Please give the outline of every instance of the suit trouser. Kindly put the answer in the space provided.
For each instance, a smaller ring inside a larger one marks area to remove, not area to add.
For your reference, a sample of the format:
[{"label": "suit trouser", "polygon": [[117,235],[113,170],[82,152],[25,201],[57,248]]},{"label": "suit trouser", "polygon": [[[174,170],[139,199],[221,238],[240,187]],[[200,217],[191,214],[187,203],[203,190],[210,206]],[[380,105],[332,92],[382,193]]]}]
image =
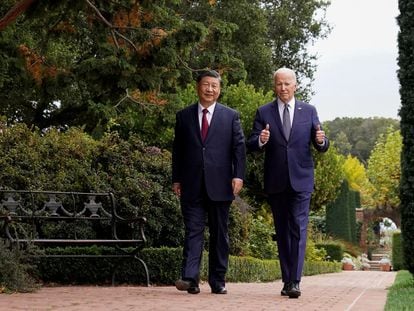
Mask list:
[{"label": "suit trouser", "polygon": [[290,187],[281,193],[270,194],[268,200],[272,210],[276,234],[282,278],[282,282],[300,281],[301,279],[306,249],[307,230],[309,210],[311,196],[311,192],[296,192]]},{"label": "suit trouser", "polygon": [[190,202],[181,202],[182,213],[184,219],[185,231],[182,268],[182,279],[191,281],[198,285],[200,272],[200,266],[204,244],[204,232],[207,219],[209,230],[209,271],[208,280],[211,287],[214,288],[225,286],[225,275],[228,267],[229,245],[228,229],[230,201],[213,201],[209,199],[205,191],[203,191],[199,198]]}]

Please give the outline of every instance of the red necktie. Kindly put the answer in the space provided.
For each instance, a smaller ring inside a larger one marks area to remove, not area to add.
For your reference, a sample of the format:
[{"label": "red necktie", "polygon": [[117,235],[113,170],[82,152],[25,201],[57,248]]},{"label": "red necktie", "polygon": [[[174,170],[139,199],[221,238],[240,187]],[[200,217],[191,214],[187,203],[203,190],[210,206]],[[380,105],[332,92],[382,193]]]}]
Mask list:
[{"label": "red necktie", "polygon": [[203,113],[202,120],[201,133],[202,141],[204,142],[206,138],[209,126],[206,114],[208,113],[208,111],[207,109],[203,109],[202,111]]}]

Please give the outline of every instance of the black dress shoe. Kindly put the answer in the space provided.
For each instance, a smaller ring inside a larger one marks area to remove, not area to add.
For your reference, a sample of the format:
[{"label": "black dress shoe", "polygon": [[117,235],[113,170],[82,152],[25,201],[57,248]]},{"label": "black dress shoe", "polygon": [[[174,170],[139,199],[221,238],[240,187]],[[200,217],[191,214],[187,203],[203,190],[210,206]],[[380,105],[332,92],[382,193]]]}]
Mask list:
[{"label": "black dress shoe", "polygon": [[175,282],[175,284],[176,288],[181,291],[186,291],[191,294],[196,294],[200,293],[200,288],[192,282],[190,281],[180,279]]},{"label": "black dress shoe", "polygon": [[200,288],[197,286],[192,286],[188,288],[187,291],[190,294],[199,294],[200,292]]},{"label": "black dress shoe", "polygon": [[219,288],[215,288],[210,291],[214,294],[227,294],[227,289],[224,287],[217,287]]},{"label": "black dress shoe", "polygon": [[187,290],[193,285],[192,282],[185,280],[180,279],[175,282],[175,284],[176,288],[181,291],[183,291]]},{"label": "black dress shoe", "polygon": [[290,286],[290,282],[285,282],[283,287],[281,291],[281,296],[288,296],[288,292],[287,294],[288,291]]},{"label": "black dress shoe", "polygon": [[292,282],[290,287],[287,292],[287,294],[289,297],[290,298],[298,298],[301,294],[301,292],[299,286],[299,282]]}]

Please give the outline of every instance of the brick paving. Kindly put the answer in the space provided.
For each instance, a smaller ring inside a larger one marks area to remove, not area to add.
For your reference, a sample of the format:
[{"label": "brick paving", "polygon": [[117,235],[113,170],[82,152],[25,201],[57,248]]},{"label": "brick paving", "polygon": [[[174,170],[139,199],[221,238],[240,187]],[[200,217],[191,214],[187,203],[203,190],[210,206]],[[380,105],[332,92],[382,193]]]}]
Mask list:
[{"label": "brick paving", "polygon": [[227,283],[228,295],[217,295],[211,294],[208,284],[201,284],[201,293],[197,295],[191,295],[184,292],[177,291],[174,286],[154,286],[150,287],[128,286],[105,287],[97,286],[78,286],[44,287],[33,293],[0,294],[0,310],[28,310],[32,311],[67,310],[75,311],[136,310],[144,311],[185,310],[198,311],[235,310],[239,311],[296,310],[334,311],[338,310],[367,311],[383,310],[386,302],[387,288],[393,284],[397,272],[365,271],[342,271],[344,272],[303,277],[301,284],[302,296],[296,300],[280,296],[281,281],[266,283]]}]

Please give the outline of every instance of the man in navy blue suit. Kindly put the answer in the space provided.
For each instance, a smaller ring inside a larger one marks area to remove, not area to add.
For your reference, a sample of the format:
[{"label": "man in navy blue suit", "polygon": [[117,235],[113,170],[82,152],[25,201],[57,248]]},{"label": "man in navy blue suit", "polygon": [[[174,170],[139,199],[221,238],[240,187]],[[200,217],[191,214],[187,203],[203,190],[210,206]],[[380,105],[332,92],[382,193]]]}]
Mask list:
[{"label": "man in navy blue suit", "polygon": [[240,122],[239,115],[236,111],[217,102],[221,88],[221,79],[219,73],[213,70],[208,70],[200,74],[197,78],[197,90],[199,101],[180,111],[176,115],[175,136],[173,145],[172,162],[172,172],[173,190],[180,199],[185,231],[181,277],[175,284],[177,289],[185,291],[191,294],[196,294],[200,293],[199,284],[200,265],[203,249],[204,231],[207,221],[209,229],[209,270],[208,281],[213,294],[226,294],[225,279],[228,264],[229,248],[228,226],[230,205],[243,186],[246,156],[245,141]]},{"label": "man in navy blue suit", "polygon": [[282,277],[284,284],[281,295],[297,299],[301,294],[299,285],[301,278],[306,247],[307,229],[310,201],[314,186],[314,166],[311,151],[311,144],[319,152],[326,152],[330,144],[321,127],[315,107],[311,105],[295,99],[297,84],[296,75],[293,70],[286,68],[280,68],[274,74],[274,90],[277,96],[275,100],[258,108],[253,125],[252,133],[247,142],[248,148],[253,151],[263,150],[265,154],[264,167],[264,189],[271,207],[275,227]]}]

